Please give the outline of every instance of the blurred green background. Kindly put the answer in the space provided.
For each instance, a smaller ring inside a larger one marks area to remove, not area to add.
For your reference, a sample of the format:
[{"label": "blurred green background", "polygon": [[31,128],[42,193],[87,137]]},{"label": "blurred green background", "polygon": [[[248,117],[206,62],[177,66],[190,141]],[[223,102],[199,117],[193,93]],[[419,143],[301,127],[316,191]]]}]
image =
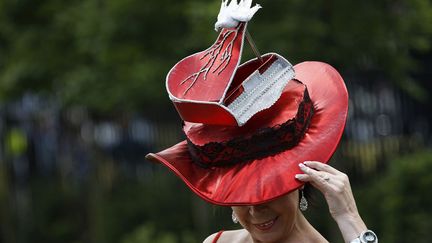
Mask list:
[{"label": "blurred green background", "polygon": [[[1,0],[0,5],[0,243],[49,242],[85,243],[200,242],[208,235],[219,230],[237,228],[231,221],[230,209],[208,205],[194,195],[169,170],[144,160],[145,153],[160,150],[181,140],[181,122],[167,96],[164,83],[166,73],[179,59],[210,46],[218,35],[212,30],[221,4],[219,0],[144,0]],[[306,60],[320,60],[334,65],[345,79],[350,95],[350,112],[343,139],[331,163],[349,175],[361,214],[369,227],[379,234],[381,242],[430,242],[432,225],[432,138],[432,99],[432,2],[428,0],[308,0],[260,0],[263,7],[249,24],[249,29],[262,53],[277,52],[295,64]],[[322,196],[316,194],[313,207],[308,210],[307,217],[330,242],[343,242],[336,225],[331,219]],[[247,46],[242,60],[253,57]]]}]

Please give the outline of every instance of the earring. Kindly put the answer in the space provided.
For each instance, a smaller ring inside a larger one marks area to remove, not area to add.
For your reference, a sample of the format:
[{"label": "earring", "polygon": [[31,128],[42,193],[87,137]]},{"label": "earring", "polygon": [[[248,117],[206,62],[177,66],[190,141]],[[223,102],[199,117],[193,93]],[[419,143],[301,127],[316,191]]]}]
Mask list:
[{"label": "earring", "polygon": [[308,207],[308,203],[307,200],[304,195],[304,191],[302,190],[300,190],[301,194],[301,198],[300,200],[299,207],[301,211],[306,211]]},{"label": "earring", "polygon": [[233,223],[237,224],[239,222],[233,210],[232,215],[232,219]]}]

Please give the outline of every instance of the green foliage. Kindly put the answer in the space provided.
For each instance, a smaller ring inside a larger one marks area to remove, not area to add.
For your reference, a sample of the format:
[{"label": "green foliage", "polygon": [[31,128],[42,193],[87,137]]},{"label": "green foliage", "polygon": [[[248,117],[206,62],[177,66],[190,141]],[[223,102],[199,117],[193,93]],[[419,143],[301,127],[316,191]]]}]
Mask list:
[{"label": "green foliage", "polygon": [[[160,243],[176,243],[180,241],[179,238],[172,233],[164,232],[158,233],[154,226],[151,224],[147,224],[139,226],[130,233],[125,236],[121,243],[141,243],[145,242]],[[195,242],[194,236],[190,233],[183,234],[183,242]]]},{"label": "green foliage", "polygon": [[[30,239],[34,242],[80,242],[80,238],[85,230],[85,226],[86,217],[83,208],[87,202],[81,199],[84,195],[76,188],[72,186],[64,186],[53,178],[50,179],[40,179],[32,181],[30,196],[33,198],[31,207],[35,209],[30,215],[28,224],[29,228],[25,230],[21,229],[15,234],[20,234],[17,238],[17,242],[24,242]],[[35,219],[33,222],[30,218]]]},{"label": "green foliage", "polygon": [[366,220],[369,227],[378,231],[382,242],[392,242],[396,243],[411,242],[415,241],[421,243],[430,242],[430,230],[432,227],[432,197],[429,192],[432,185],[432,178],[430,174],[432,170],[432,151],[422,151],[389,161],[389,167],[388,171],[382,174],[375,180],[364,185],[357,195],[358,204],[363,215]]},{"label": "green foliage", "polygon": [[7,153],[13,156],[18,156],[22,154],[26,151],[27,147],[27,138],[25,132],[17,128],[13,128],[9,130],[6,136],[6,143],[5,145],[6,149],[5,149]]},{"label": "green foliage", "polygon": [[431,49],[432,19],[432,3],[426,0],[384,1],[354,1],[348,0],[324,1],[320,0],[308,1],[279,1],[263,2],[264,7],[279,6],[269,11],[262,11],[259,16],[252,25],[258,25],[255,31],[259,33],[258,42],[268,50],[279,50],[297,62],[304,60],[321,60],[331,63],[343,71],[379,71],[414,96],[425,99],[425,92],[413,80],[409,79],[409,74],[419,66],[412,54],[418,52],[426,52]]},{"label": "green foliage", "polygon": [[[48,1],[9,1],[3,2],[0,14],[0,32],[2,60],[0,66],[0,95],[4,98],[12,97],[28,90],[46,90],[57,95],[66,103],[81,103],[102,110],[132,108],[137,104],[141,104],[145,101],[156,100],[164,94],[163,74],[170,66],[170,57],[174,51],[174,39],[182,38],[185,18],[181,16],[182,3],[163,1],[124,1],[116,0],[105,2],[95,0],[59,2]],[[170,28],[178,24],[180,28]]]},{"label": "green foliage", "polygon": [[[82,104],[98,110],[107,112],[126,109],[137,110],[151,102],[166,102],[164,83],[166,73],[175,62],[187,55],[206,48],[213,42],[216,36],[213,27],[221,2],[189,0],[176,1],[160,0],[156,1],[120,0],[56,1],[52,0],[20,1],[5,0],[0,3],[0,99],[9,99],[28,91],[47,92],[55,95],[65,104]],[[324,1],[320,0],[304,1],[296,0],[262,0],[263,9],[259,11],[249,28],[262,52],[276,51],[287,57],[295,63],[305,60],[321,60],[331,63],[343,71],[379,71],[416,97],[423,98],[428,94],[410,76],[419,67],[413,54],[430,52],[432,32],[432,3],[427,0],[376,1],[372,0],[359,1],[347,0]]]},{"label": "green foliage", "polygon": [[[198,231],[192,223],[193,208],[190,202],[193,195],[175,177],[167,176],[165,170],[147,174],[148,178],[140,181],[128,178],[116,172],[120,169],[115,166],[109,169],[109,162],[103,161],[100,165],[91,179],[77,184],[64,178],[52,177],[44,179],[39,178],[32,181],[30,191],[32,200],[31,205],[32,210],[26,230],[20,229],[10,234],[21,234],[15,242],[28,242],[31,238],[31,242],[85,242],[124,243],[147,242],[163,243],[180,242],[188,243],[197,242],[197,236],[203,233]],[[171,213],[176,210],[179,213]]]},{"label": "green foliage", "polygon": [[162,235],[163,236],[155,236],[154,230],[155,231],[154,227],[150,225],[142,225],[135,230],[131,233],[126,236],[121,242],[124,243],[140,243],[145,242],[166,243],[174,243],[176,242],[175,237],[171,234],[167,233]]}]

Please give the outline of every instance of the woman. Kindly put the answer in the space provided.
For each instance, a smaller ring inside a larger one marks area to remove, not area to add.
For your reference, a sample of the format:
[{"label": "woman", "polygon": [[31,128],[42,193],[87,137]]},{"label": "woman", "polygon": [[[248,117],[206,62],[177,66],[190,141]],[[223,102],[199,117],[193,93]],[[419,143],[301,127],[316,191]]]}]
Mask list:
[{"label": "woman", "polygon": [[[267,203],[254,206],[236,206],[232,207],[234,220],[238,221],[245,228],[241,230],[228,231],[216,233],[207,238],[203,243],[218,242],[328,242],[323,236],[311,226],[299,209],[299,202],[300,192],[297,190],[278,199]],[[365,225],[358,213],[347,176],[330,166],[319,162],[308,161],[298,165],[305,173],[296,175],[297,179],[311,184],[322,192],[327,200],[332,217],[337,222],[345,242],[350,242],[358,237],[363,232],[367,230]]]},{"label": "woman", "polygon": [[[301,209],[307,206],[306,198],[298,192],[307,181],[320,190],[327,200],[332,216],[337,222],[346,241],[375,237],[370,231],[363,233],[366,228],[357,211],[347,177],[326,164],[336,149],[343,132],[348,110],[348,95],[343,79],[333,67],[321,62],[304,62],[293,66],[281,55],[274,53],[260,55],[246,31],[247,23],[258,9],[259,5],[251,6],[251,0],[236,1],[223,1],[215,28],[221,31],[215,43],[208,49],[185,58],[176,64],[167,75],[166,86],[170,98],[184,122],[183,130],[187,139],[156,154],[150,153],[146,158],[166,166],[185,182],[192,191],[209,203],[232,207],[235,216],[245,229],[238,231],[229,231],[210,236],[205,242],[325,242],[324,238],[312,227],[298,210],[299,196]],[[239,65],[245,36],[258,57]],[[305,161],[321,161],[301,163]]]}]

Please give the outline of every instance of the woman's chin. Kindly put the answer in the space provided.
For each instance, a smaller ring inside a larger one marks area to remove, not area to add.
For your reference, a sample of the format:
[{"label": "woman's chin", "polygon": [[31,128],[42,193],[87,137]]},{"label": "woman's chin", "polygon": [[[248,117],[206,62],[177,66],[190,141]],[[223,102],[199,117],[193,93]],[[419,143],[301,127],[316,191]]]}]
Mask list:
[{"label": "woman's chin", "polygon": [[281,219],[279,216],[275,218],[259,224],[255,224],[251,227],[253,227],[253,231],[256,239],[261,241],[264,242],[277,242],[277,240],[283,237],[283,234],[281,224]]}]

